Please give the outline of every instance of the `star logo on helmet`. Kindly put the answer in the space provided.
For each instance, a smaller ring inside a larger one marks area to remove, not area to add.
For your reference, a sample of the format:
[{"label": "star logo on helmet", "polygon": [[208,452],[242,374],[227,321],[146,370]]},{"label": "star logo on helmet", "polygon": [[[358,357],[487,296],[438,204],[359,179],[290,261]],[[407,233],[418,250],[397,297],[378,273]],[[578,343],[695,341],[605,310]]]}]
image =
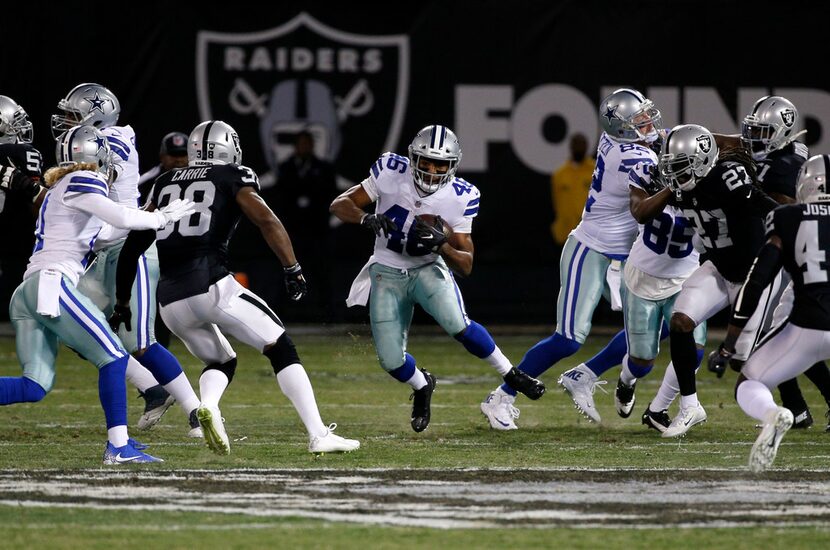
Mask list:
[{"label": "star logo on helmet", "polygon": [[106,148],[106,139],[101,136],[97,136],[87,141],[96,143],[98,147],[98,151],[99,150],[103,148]]},{"label": "star logo on helmet", "polygon": [[107,99],[101,99],[98,92],[96,91],[94,97],[84,97],[83,99],[91,104],[88,113],[92,113],[93,111],[97,110],[103,114],[103,106]]},{"label": "star logo on helmet", "polygon": [[616,113],[618,106],[608,106],[605,112],[602,116],[606,118],[609,122],[613,119],[617,119],[620,118]]}]

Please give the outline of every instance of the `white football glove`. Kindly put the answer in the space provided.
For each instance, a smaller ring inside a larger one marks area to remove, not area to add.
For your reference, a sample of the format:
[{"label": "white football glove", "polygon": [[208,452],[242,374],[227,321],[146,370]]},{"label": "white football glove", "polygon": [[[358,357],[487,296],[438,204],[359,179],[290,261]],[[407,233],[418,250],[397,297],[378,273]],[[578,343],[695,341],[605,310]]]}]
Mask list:
[{"label": "white football glove", "polygon": [[188,199],[176,199],[166,206],[155,211],[159,219],[159,230],[170,223],[173,223],[195,212],[195,203]]}]

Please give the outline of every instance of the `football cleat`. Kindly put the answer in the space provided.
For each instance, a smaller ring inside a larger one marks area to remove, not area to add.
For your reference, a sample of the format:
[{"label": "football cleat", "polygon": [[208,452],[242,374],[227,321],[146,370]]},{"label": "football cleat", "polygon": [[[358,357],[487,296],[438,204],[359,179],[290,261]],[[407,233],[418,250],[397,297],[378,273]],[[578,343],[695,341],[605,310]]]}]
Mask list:
[{"label": "football cleat", "polygon": [[575,408],[591,421],[599,423],[601,418],[595,406],[593,396],[595,389],[607,383],[607,381],[599,381],[594,373],[584,364],[584,363],[563,373],[558,379],[558,383],[571,397],[575,405]]},{"label": "football cleat", "polygon": [[138,421],[137,428],[141,430],[148,430],[157,424],[163,416],[176,400],[172,395],[170,395],[160,384],[147,389],[145,392],[139,392],[140,396],[145,400],[145,407],[144,412]]},{"label": "football cleat", "polygon": [[699,404],[695,407],[681,408],[678,414],[662,434],[664,438],[683,436],[694,426],[707,421],[707,415],[702,405]]},{"label": "football cleat", "polygon": [[629,386],[625,385],[621,379],[619,378],[615,392],[615,404],[618,415],[623,418],[628,418],[631,414],[636,400],[635,391],[636,380]]},{"label": "football cleat", "polygon": [[412,429],[416,432],[422,432],[428,427],[430,420],[430,411],[431,397],[435,389],[437,382],[435,377],[424,369],[420,369],[426,378],[427,384],[422,388],[413,392],[410,398],[413,402],[411,421]]},{"label": "football cleat", "polygon": [[197,414],[197,409],[193,409],[190,413],[189,418],[189,424],[190,428],[188,432],[187,436],[193,438],[203,438],[203,431],[200,425]]},{"label": "football cleat", "polygon": [[356,440],[344,438],[333,433],[338,424],[332,423],[327,428],[327,433],[322,436],[311,436],[309,440],[308,450],[312,453],[318,454],[336,452],[350,452],[359,449],[361,443]]},{"label": "football cleat", "polygon": [[794,418],[793,422],[792,429],[805,429],[809,428],[814,424],[814,420],[808,408],[806,408],[798,412],[792,411],[793,416]]},{"label": "football cleat", "polygon": [[642,415],[642,423],[648,427],[656,430],[662,433],[670,426],[671,420],[666,409],[658,412],[651,411],[650,404]]},{"label": "football cleat", "polygon": [[203,434],[206,444],[214,453],[222,455],[228,455],[230,451],[229,439],[224,428],[224,421],[218,407],[209,406],[202,404],[197,410],[197,417],[203,431]]},{"label": "football cleat", "polygon": [[148,445],[140,442],[133,439],[134,438],[129,438],[128,440],[128,444],[138,451],[142,451],[148,448],[150,446]]},{"label": "football cleat", "polygon": [[516,430],[518,427],[513,420],[520,418],[520,410],[512,405],[515,401],[515,397],[497,390],[490,393],[486,399],[480,405],[480,409],[482,413],[488,420],[492,429],[501,430]]},{"label": "football cleat", "polygon": [[114,447],[111,442],[108,442],[103,456],[103,465],[116,465],[130,463],[145,463],[164,462],[162,459],[146,454],[135,448],[128,442],[128,444],[118,448]]},{"label": "football cleat", "polygon": [[788,430],[793,426],[794,418],[792,412],[785,408],[779,407],[769,413],[765,419],[762,430],[752,447],[749,458],[749,469],[754,472],[762,472],[771,466],[775,459],[780,442]]},{"label": "football cleat", "polygon": [[543,383],[524,372],[519,370],[514,366],[503,378],[508,385],[520,393],[532,400],[537,400],[545,393],[546,389]]}]

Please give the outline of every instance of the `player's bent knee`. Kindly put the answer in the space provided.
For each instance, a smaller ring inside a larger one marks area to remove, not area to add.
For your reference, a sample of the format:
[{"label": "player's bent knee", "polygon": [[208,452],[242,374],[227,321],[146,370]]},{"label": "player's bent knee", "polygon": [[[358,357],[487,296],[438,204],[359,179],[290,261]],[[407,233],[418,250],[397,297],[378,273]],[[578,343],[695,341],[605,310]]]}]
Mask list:
[{"label": "player's bent knee", "polygon": [[234,357],[229,360],[223,363],[213,363],[208,365],[203,369],[202,374],[210,370],[217,370],[225,374],[228,379],[229,385],[234,376],[236,369],[237,363],[237,359],[238,358]]},{"label": "player's bent knee", "polygon": [[266,349],[263,353],[270,361],[275,375],[288,366],[294,364],[300,364],[300,360],[294,345],[287,333],[283,333],[277,341],[273,345]]},{"label": "player's bent knee", "polygon": [[742,373],[738,375],[735,386],[734,391],[734,396],[737,401],[737,396],[738,388],[741,384],[747,380],[747,379]]},{"label": "player's bent knee", "polygon": [[691,332],[695,329],[695,324],[693,320],[685,314],[676,312],[672,315],[670,323],[670,330],[673,332]]},{"label": "player's bent knee", "polygon": [[53,379],[48,382],[45,386],[35,381],[25,377],[22,377],[22,402],[40,402],[52,388],[53,384]]}]

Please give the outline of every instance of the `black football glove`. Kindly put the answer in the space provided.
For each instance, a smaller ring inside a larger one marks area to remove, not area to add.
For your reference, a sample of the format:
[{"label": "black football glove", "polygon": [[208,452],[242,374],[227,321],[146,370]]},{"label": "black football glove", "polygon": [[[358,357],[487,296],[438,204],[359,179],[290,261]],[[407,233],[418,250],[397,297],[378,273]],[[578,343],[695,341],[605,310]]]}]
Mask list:
[{"label": "black football glove", "polygon": [[399,230],[393,220],[384,214],[365,214],[361,221],[361,225],[373,231],[376,236],[380,236],[381,232],[384,234],[384,237],[388,237],[391,232]]},{"label": "black football glove", "polygon": [[718,378],[722,378],[730,359],[734,356],[735,351],[730,351],[725,348],[723,343],[721,343],[718,349],[709,354],[707,367],[709,371],[715,373]]},{"label": "black football glove", "polygon": [[651,197],[666,187],[665,181],[661,177],[657,165],[650,165],[648,168],[648,172],[649,178],[641,178],[640,181],[644,189]]},{"label": "black football glove", "polygon": [[308,292],[308,286],[302,272],[302,269],[299,263],[295,263],[293,266],[284,267],[285,287],[290,300],[297,301],[304,297]]},{"label": "black football glove", "polygon": [[116,304],[113,311],[108,320],[108,322],[113,331],[117,333],[121,324],[124,323],[126,330],[131,332],[131,309],[129,305],[125,306]]},{"label": "black football glove", "polygon": [[440,216],[435,217],[434,225],[430,225],[417,216],[412,226],[412,231],[421,244],[432,251],[437,253],[441,246],[447,242],[447,237],[444,232],[444,223]]},{"label": "black football glove", "polygon": [[21,194],[33,201],[40,193],[41,187],[38,181],[25,174],[18,169],[12,167],[4,166],[0,168],[0,188],[5,192],[12,192]]}]

